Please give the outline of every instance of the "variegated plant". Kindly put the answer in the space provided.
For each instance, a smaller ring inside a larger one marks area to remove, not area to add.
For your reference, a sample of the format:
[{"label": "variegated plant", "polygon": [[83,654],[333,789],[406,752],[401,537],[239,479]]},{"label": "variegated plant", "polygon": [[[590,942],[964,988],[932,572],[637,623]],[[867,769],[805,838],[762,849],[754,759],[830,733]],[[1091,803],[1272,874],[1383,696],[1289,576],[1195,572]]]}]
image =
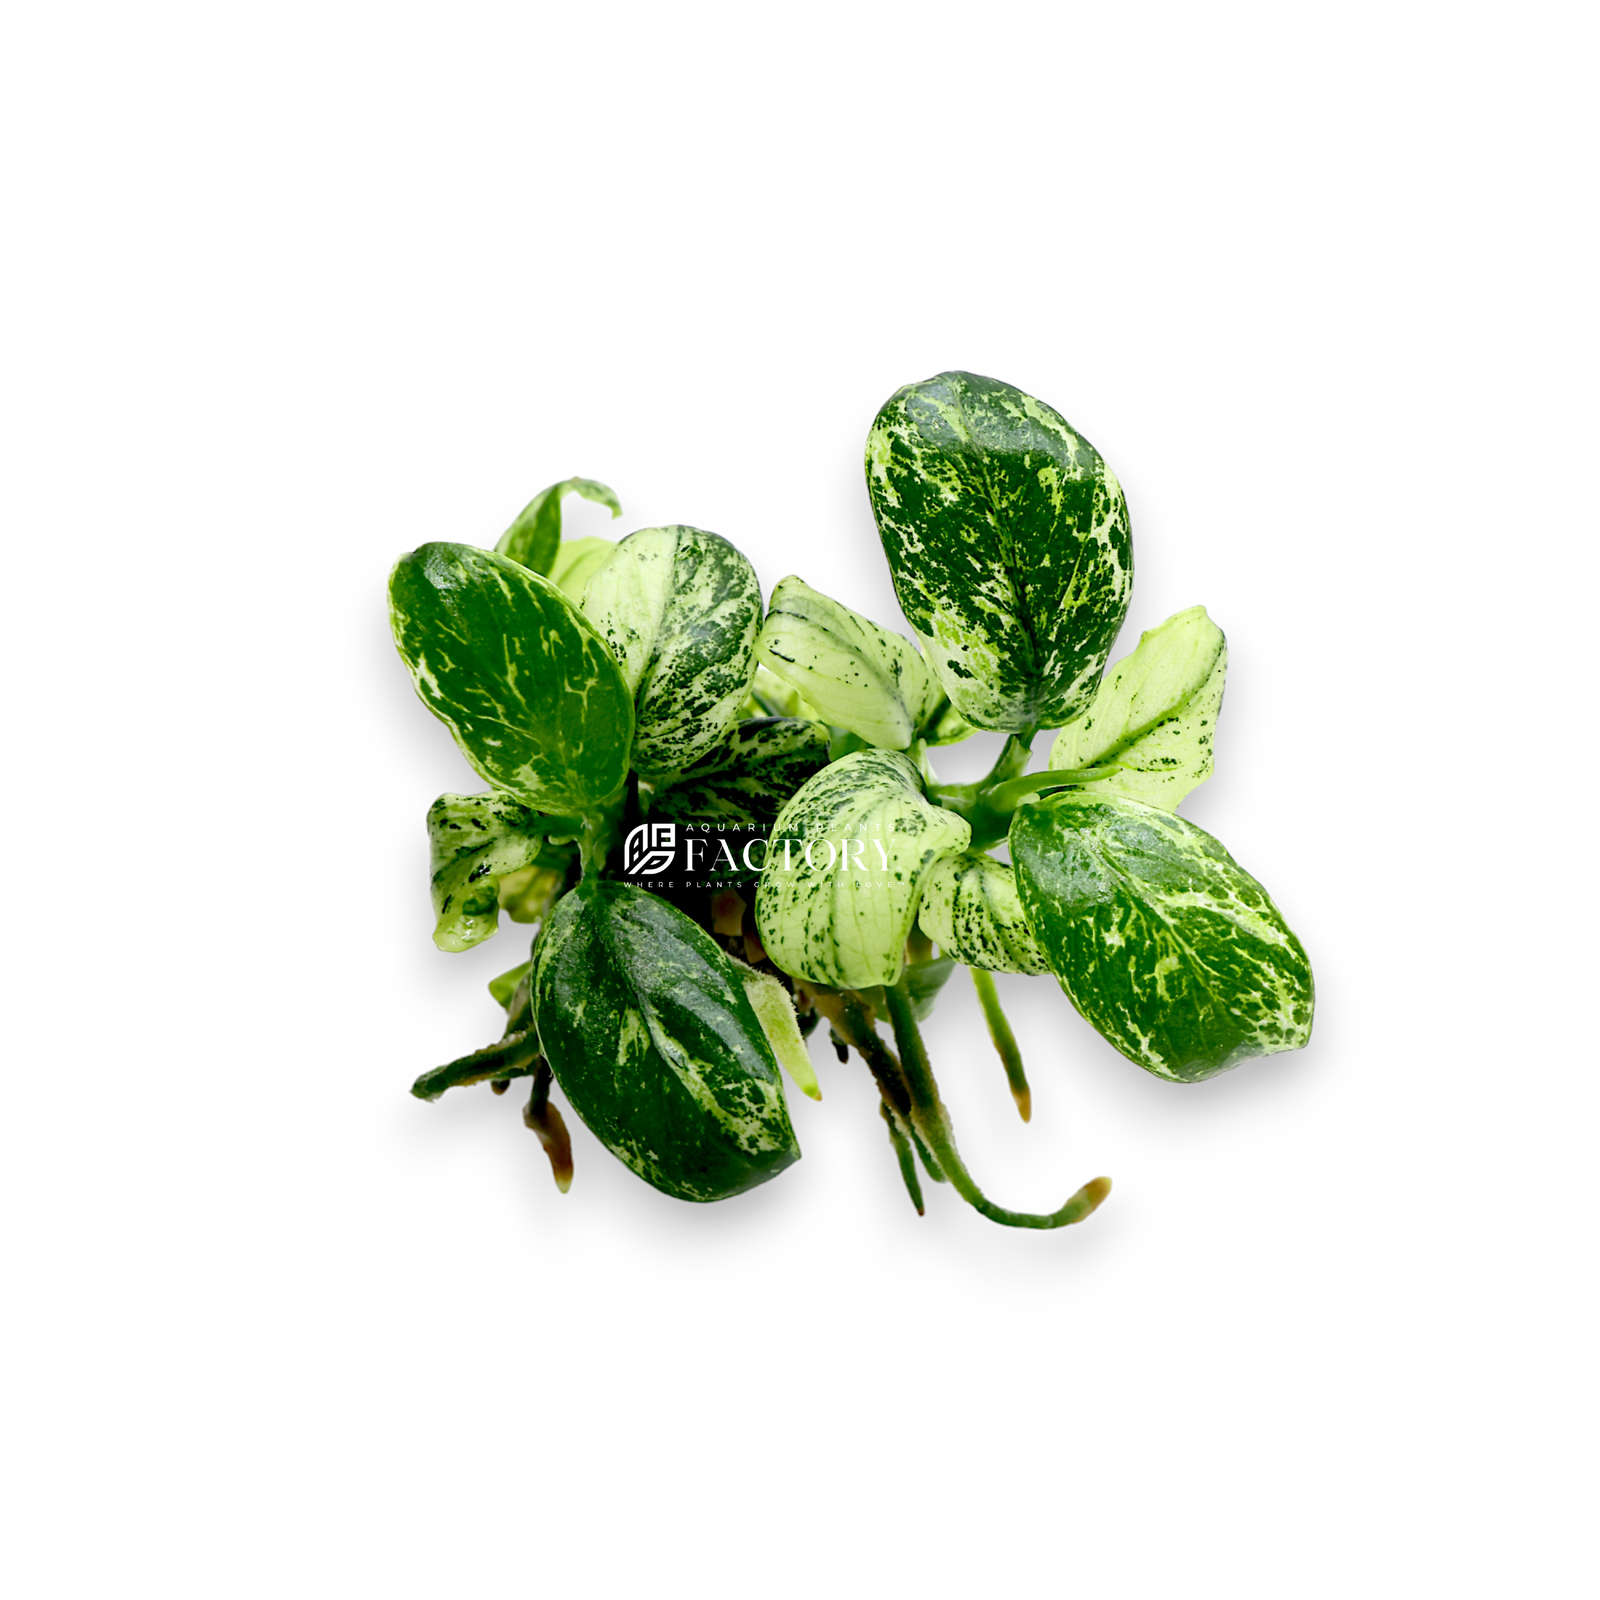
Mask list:
[{"label": "variegated plant", "polygon": [[[867,489],[914,645],[789,575],[763,600],[747,560],[721,537],[686,525],[643,529],[619,541],[562,538],[561,500],[571,492],[621,513],[606,485],[572,477],[536,495],[494,549],[431,544],[401,559],[390,580],[394,636],[421,698],[450,729],[488,791],[441,796],[428,813],[437,945],[458,952],[494,935],[501,912],[535,927],[530,958],[489,985],[507,1015],[501,1039],[416,1081],[421,1099],[463,1084],[532,1079],[525,1120],[541,1139],[563,1190],[572,1179],[571,1143],[550,1091],[555,1086],[604,1145],[657,1189],[685,1200],[719,1200],[768,1181],[799,1158],[778,1067],[820,1099],[803,1039],[825,1018],[842,1061],[853,1048],[872,1072],[904,1183],[921,1212],[921,1171],[1002,1224],[1053,1229],[1088,1216],[1110,1190],[1096,1178],[1052,1214],[1018,1214],[991,1203],[962,1163],[919,1030],[956,965],[967,965],[1024,1121],[1032,1095],[992,974],[1052,972],[1075,1008],[1114,1048],[1158,1077],[1187,1083],[1308,1041],[1314,996],[1307,956],[1262,886],[1176,808],[1210,773],[1226,665],[1225,638],[1200,606],[1176,614],[1106,670],[1132,592],[1132,546],[1123,491],[1105,461],[1055,410],[1007,385],[954,371],[898,391],[878,413],[866,446]],[[624,881],[624,836],[684,824],[741,824],[767,846],[753,896],[714,876],[689,890]],[[928,753],[980,728],[1008,735],[992,771],[976,784],[939,783]],[[1057,728],[1044,769],[1028,771],[1035,739]]]}]

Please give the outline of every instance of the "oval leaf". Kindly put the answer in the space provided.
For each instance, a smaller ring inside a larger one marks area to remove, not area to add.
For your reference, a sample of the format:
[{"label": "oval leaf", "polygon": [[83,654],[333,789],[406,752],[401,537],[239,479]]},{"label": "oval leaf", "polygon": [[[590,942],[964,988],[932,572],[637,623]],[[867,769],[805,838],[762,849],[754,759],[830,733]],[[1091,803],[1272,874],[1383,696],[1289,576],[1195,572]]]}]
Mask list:
[{"label": "oval leaf", "polygon": [[952,372],[899,390],[882,408],[869,435],[866,458],[869,493],[900,603],[957,710],[977,727],[1008,730],[1064,726],[1086,709],[1125,616],[1132,583],[1131,540],[1124,497],[1115,477],[1093,447],[1050,407],[1007,384],[961,372]]},{"label": "oval leaf", "polygon": [[1080,1013],[1117,1049],[1152,1072],[1177,1081],[1199,1081],[1251,1057],[1300,1048],[1310,1036],[1314,998],[1312,974],[1305,952],[1260,884],[1236,864],[1217,839],[1175,815],[1132,799],[1068,792],[1023,805],[1012,820],[1010,847],[1018,889],[1031,928],[1066,993]]},{"label": "oval leaf", "polygon": [[1215,725],[1223,697],[1227,658],[1225,637],[1200,606],[1180,612],[1142,635],[1136,650],[1109,669],[1086,715],[1060,732],[1053,745],[1049,765],[1053,769],[1081,769],[1115,761],[1123,770],[1083,786],[1083,793],[1125,795],[1171,811],[1212,774]]},{"label": "oval leaf", "polygon": [[684,1200],[711,1201],[737,1194],[774,1177],[799,1158],[773,1052],[736,969],[708,934],[670,904],[629,884],[588,878],[558,904],[539,942],[533,983],[541,1041],[556,1079],[584,1124],[629,1168],[661,1191]]},{"label": "oval leaf", "polygon": [[920,928],[945,953],[966,965],[992,971],[1040,974],[1051,970],[1028,927],[1010,866],[979,852],[967,852],[936,862],[925,885],[918,916]]},{"label": "oval leaf", "polygon": [[390,578],[391,627],[421,699],[450,729],[467,760],[491,785],[542,811],[568,814],[592,808],[615,794],[625,781],[632,730],[632,700],[606,645],[559,590],[512,560],[464,545],[431,543],[400,559]]},{"label": "oval leaf", "polygon": [[758,662],[790,685],[827,721],[879,747],[906,750],[927,719],[944,704],[943,693],[915,646],[790,575],[776,586],[757,646]]},{"label": "oval leaf", "polygon": [[552,826],[550,818],[505,796],[444,794],[431,805],[427,818],[430,846],[431,894],[437,922],[433,940],[441,950],[459,952],[479,944],[496,932],[500,907],[499,885],[503,877],[540,864]]},{"label": "oval leaf", "polygon": [[575,492],[585,499],[609,507],[615,520],[622,513],[615,491],[595,480],[573,477],[544,489],[530,501],[496,545],[496,552],[542,575],[551,573],[562,539],[561,498]]},{"label": "oval leaf", "polygon": [[645,776],[680,771],[715,745],[736,715],[754,674],[754,643],[761,620],[761,592],[752,566],[736,548],[717,535],[682,525],[640,530],[620,542],[613,557],[589,579],[582,610],[611,646],[636,704],[633,763]]},{"label": "oval leaf", "polygon": [[676,779],[651,795],[650,817],[676,821],[717,820],[765,824],[770,827],[785,804],[804,783],[829,763],[829,729],[816,722],[790,718],[753,718],[736,723],[719,744]]},{"label": "oval leaf", "polygon": [[969,825],[953,813],[928,803],[911,760],[893,751],[871,750],[850,754],[811,778],[786,805],[774,826],[756,899],[757,924],[765,951],[784,972],[833,987],[861,988],[897,982],[904,964],[905,950],[925,878],[939,856],[966,848],[971,836]]}]

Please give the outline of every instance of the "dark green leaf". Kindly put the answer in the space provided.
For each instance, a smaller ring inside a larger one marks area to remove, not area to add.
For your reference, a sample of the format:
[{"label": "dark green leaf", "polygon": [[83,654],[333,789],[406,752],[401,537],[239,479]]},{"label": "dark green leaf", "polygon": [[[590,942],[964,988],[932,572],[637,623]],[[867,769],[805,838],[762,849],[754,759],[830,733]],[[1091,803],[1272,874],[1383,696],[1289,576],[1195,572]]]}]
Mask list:
[{"label": "dark green leaf", "polygon": [[789,797],[828,762],[829,733],[820,723],[788,718],[756,718],[737,723],[714,748],[680,776],[652,795],[650,817],[677,821],[700,820],[759,823],[770,827]]},{"label": "dark green leaf", "polygon": [[637,707],[632,762],[645,777],[681,771],[716,744],[737,714],[755,672],[754,646],[761,619],[761,592],[752,566],[732,544],[716,535],[682,525],[640,530],[621,541],[611,559],[589,579],[582,611],[609,644]]},{"label": "dark green leaf", "polygon": [[399,560],[390,579],[391,622],[396,642],[424,703],[449,726],[468,762],[495,787],[538,810],[566,814],[592,809],[619,792],[626,776],[633,727],[632,696],[605,644],[557,587],[507,558],[460,544],[429,544]]},{"label": "dark green leaf", "polygon": [[1125,615],[1132,584],[1132,551],[1125,501],[1116,479],[1097,452],[1050,407],[1006,384],[960,371],[902,388],[882,408],[869,435],[866,458],[869,493],[902,608],[958,711],[977,727],[1008,730],[1066,725],[1087,707]]},{"label": "dark green leaf", "polygon": [[614,519],[622,513],[616,494],[607,486],[594,480],[574,476],[544,489],[530,501],[496,545],[497,552],[542,575],[551,573],[562,536],[561,499],[568,493],[576,493],[587,500],[610,507]]},{"label": "dark green leaf", "polygon": [[540,938],[534,977],[535,1007],[547,1058],[572,1107],[601,1142],[648,1183],[677,1198],[704,1201],[726,1198],[773,1178],[799,1157],[771,1047],[748,998],[740,974],[712,938],[682,913],[651,893],[619,882],[588,878],[558,903]]},{"label": "dark green leaf", "polygon": [[1009,841],[1018,889],[1032,931],[1063,988],[1082,1015],[1122,1053],[1159,1076],[1181,1081],[1199,1081],[1251,1057],[1301,1048],[1310,1036],[1314,998],[1312,974],[1305,952],[1260,884],[1209,834],[1173,814],[1132,799],[1067,792],[1023,805],[1013,819]]}]

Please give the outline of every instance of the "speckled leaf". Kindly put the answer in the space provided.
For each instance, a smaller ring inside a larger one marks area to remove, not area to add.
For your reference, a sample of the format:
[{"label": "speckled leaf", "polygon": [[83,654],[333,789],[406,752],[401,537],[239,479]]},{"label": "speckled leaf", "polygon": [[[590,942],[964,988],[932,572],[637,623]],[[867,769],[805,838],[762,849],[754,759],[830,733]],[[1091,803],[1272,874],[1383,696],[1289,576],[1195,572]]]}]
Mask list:
[{"label": "speckled leaf", "polygon": [[582,610],[609,643],[636,702],[633,764],[646,776],[680,771],[719,741],[746,696],[755,668],[754,643],[761,620],[761,594],[755,574],[745,556],[721,537],[687,526],[642,529],[620,542],[614,556],[589,580]]},{"label": "speckled leaf", "polygon": [[606,645],[557,587],[508,558],[463,545],[431,543],[400,559],[390,578],[390,614],[394,637],[423,702],[450,728],[468,762],[494,787],[549,813],[573,813],[594,807],[620,789],[626,776],[633,718],[631,696]]},{"label": "speckled leaf", "polygon": [[980,852],[966,852],[937,861],[925,884],[918,919],[922,931],[945,953],[966,965],[992,971],[1042,974],[1050,969],[1027,924],[1010,866]]},{"label": "speckled leaf", "polygon": [[663,1192],[685,1200],[708,1201],[729,1197],[767,1181],[799,1158],[772,1049],[749,1001],[740,974],[710,936],[677,909],[646,891],[619,882],[588,878],[558,904],[539,942],[533,984],[541,1040],[556,1079],[584,1124],[629,1168]]},{"label": "speckled leaf", "polygon": [[789,718],[755,718],[735,723],[720,743],[676,779],[654,793],[649,806],[652,819],[681,821],[702,820],[772,824],[788,799],[829,761],[829,730],[820,723]]},{"label": "speckled leaf", "polygon": [[1227,656],[1225,637],[1199,605],[1178,613],[1142,636],[1135,650],[1109,669],[1087,713],[1056,736],[1049,763],[1052,769],[1080,769],[1114,761],[1124,769],[1083,787],[1086,793],[1125,795],[1171,811],[1213,771],[1214,731],[1223,696]]},{"label": "speckled leaf", "polygon": [[1135,800],[1070,791],[1021,806],[1012,821],[1010,847],[1022,903],[1031,927],[1062,987],[1082,1015],[1117,1049],[1155,1074],[1181,1082],[1202,1080],[1247,1058],[1300,1048],[1310,1036],[1314,998],[1312,974],[1305,952],[1260,884],[1236,864],[1216,838],[1171,813]]},{"label": "speckled leaf", "polygon": [[1123,621],[1132,585],[1132,549],[1125,501],[1117,480],[1096,451],[1054,409],[1006,384],[960,371],[900,389],[879,412],[867,441],[866,464],[869,493],[900,603],[958,711],[977,727],[1008,730],[1065,725],[1086,709]]},{"label": "speckled leaf", "polygon": [[562,539],[561,498],[574,491],[583,498],[610,508],[614,519],[621,514],[620,502],[608,486],[593,480],[575,476],[544,489],[530,501],[496,545],[497,552],[540,574],[550,574]]},{"label": "speckled leaf", "polygon": [[590,536],[574,540],[564,540],[556,553],[548,574],[550,578],[574,604],[580,606],[591,579],[614,555],[618,547],[616,541],[598,536]]},{"label": "speckled leaf", "polygon": [[496,932],[500,907],[499,883],[506,875],[539,865],[552,824],[548,817],[503,795],[463,795],[446,793],[429,808],[427,819],[430,845],[431,893],[437,922],[433,940],[441,950],[459,952],[479,944]]},{"label": "speckled leaf", "polygon": [[758,661],[797,690],[824,720],[884,749],[904,750],[944,701],[943,692],[915,646],[790,575],[776,586],[757,646]]},{"label": "speckled leaf", "polygon": [[756,916],[762,944],[775,963],[789,974],[834,987],[860,988],[898,981],[925,877],[939,856],[966,848],[971,836],[969,825],[954,813],[927,803],[916,768],[906,756],[881,749],[850,754],[817,774],[787,804],[775,823],[756,900]]}]

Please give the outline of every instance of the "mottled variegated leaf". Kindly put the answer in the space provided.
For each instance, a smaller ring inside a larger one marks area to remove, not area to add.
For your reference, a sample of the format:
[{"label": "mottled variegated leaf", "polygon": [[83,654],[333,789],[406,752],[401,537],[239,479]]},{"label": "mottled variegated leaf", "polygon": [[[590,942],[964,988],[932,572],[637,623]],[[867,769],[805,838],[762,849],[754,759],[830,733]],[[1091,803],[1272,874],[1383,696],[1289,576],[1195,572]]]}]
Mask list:
[{"label": "mottled variegated leaf", "polygon": [[446,793],[435,801],[428,811],[432,900],[436,918],[434,941],[441,950],[459,952],[479,944],[496,932],[500,907],[499,884],[502,877],[539,864],[551,826],[550,818],[505,796],[490,794],[466,795]]},{"label": "mottled variegated leaf", "polygon": [[716,535],[682,525],[636,531],[619,544],[613,557],[590,578],[582,609],[610,645],[636,702],[633,763],[646,777],[682,770],[715,745],[737,713],[754,674],[754,643],[761,620],[761,590],[750,563],[733,545]]},{"label": "mottled variegated leaf", "polygon": [[746,994],[740,973],[711,937],[677,909],[646,891],[619,882],[588,878],[558,904],[539,941],[533,984],[541,1041],[555,1077],[579,1116],[601,1142],[642,1178],[667,1194],[694,1202],[722,1199],[769,1180],[799,1158],[773,1051]]},{"label": "mottled variegated leaf", "polygon": [[1010,866],[980,852],[966,852],[937,861],[925,884],[918,916],[920,929],[946,953],[965,965],[992,971],[1040,974],[1051,970],[1027,925]]},{"label": "mottled variegated leaf", "polygon": [[1084,793],[1125,795],[1171,811],[1212,774],[1214,731],[1223,695],[1227,656],[1225,637],[1199,605],[1178,613],[1142,636],[1136,649],[1108,670],[1086,714],[1058,734],[1048,763],[1053,770],[1080,769],[1115,762],[1124,769],[1084,786]]},{"label": "mottled variegated leaf", "polygon": [[776,586],[756,650],[760,663],[796,689],[826,722],[854,733],[871,744],[900,751],[907,747],[945,697],[920,654],[911,643],[790,576]]},{"label": "mottled variegated leaf", "polygon": [[574,540],[564,540],[557,551],[548,576],[576,606],[581,604],[589,583],[595,573],[611,559],[618,547],[615,541],[599,536],[588,536]]},{"label": "mottled variegated leaf", "polygon": [[561,498],[570,493],[577,493],[584,499],[609,507],[614,519],[622,513],[616,494],[607,486],[594,480],[574,477],[544,489],[530,501],[497,543],[495,551],[540,574],[553,574],[552,566],[562,541]]},{"label": "mottled variegated leaf", "polygon": [[1021,806],[1012,821],[1010,847],[1020,896],[1030,926],[1063,988],[1079,1011],[1114,1047],[1155,1074],[1181,1082],[1202,1080],[1247,1058],[1300,1048],[1310,1037],[1314,997],[1312,974],[1305,952],[1260,884],[1236,864],[1218,840],[1178,816],[1135,800],[1070,791]]},{"label": "mottled variegated leaf", "polygon": [[714,748],[666,786],[655,791],[650,802],[651,819],[682,821],[701,820],[772,824],[788,799],[811,777],[828,764],[829,732],[821,723],[788,718],[757,718],[737,722]]},{"label": "mottled variegated leaf", "polygon": [[850,754],[817,774],[786,804],[773,829],[756,901],[756,916],[762,944],[775,963],[789,974],[834,987],[860,988],[898,981],[925,877],[939,856],[966,848],[971,836],[969,825],[952,812],[927,802],[917,770],[905,755],[879,749]]},{"label": "mottled variegated leaf", "polygon": [[467,760],[488,782],[526,804],[556,815],[588,810],[617,793],[625,780],[633,728],[632,698],[605,643],[555,585],[507,558],[460,544],[428,544],[399,560],[389,580],[393,636],[424,704],[449,727]]},{"label": "mottled variegated leaf", "polygon": [[898,390],[880,411],[869,436],[866,454],[868,489],[900,603],[958,711],[978,728],[1062,727],[1088,705],[1126,612],[1132,584],[1132,552],[1125,500],[1116,479],[1098,453],[1050,407],[1007,384],[959,371]]}]

